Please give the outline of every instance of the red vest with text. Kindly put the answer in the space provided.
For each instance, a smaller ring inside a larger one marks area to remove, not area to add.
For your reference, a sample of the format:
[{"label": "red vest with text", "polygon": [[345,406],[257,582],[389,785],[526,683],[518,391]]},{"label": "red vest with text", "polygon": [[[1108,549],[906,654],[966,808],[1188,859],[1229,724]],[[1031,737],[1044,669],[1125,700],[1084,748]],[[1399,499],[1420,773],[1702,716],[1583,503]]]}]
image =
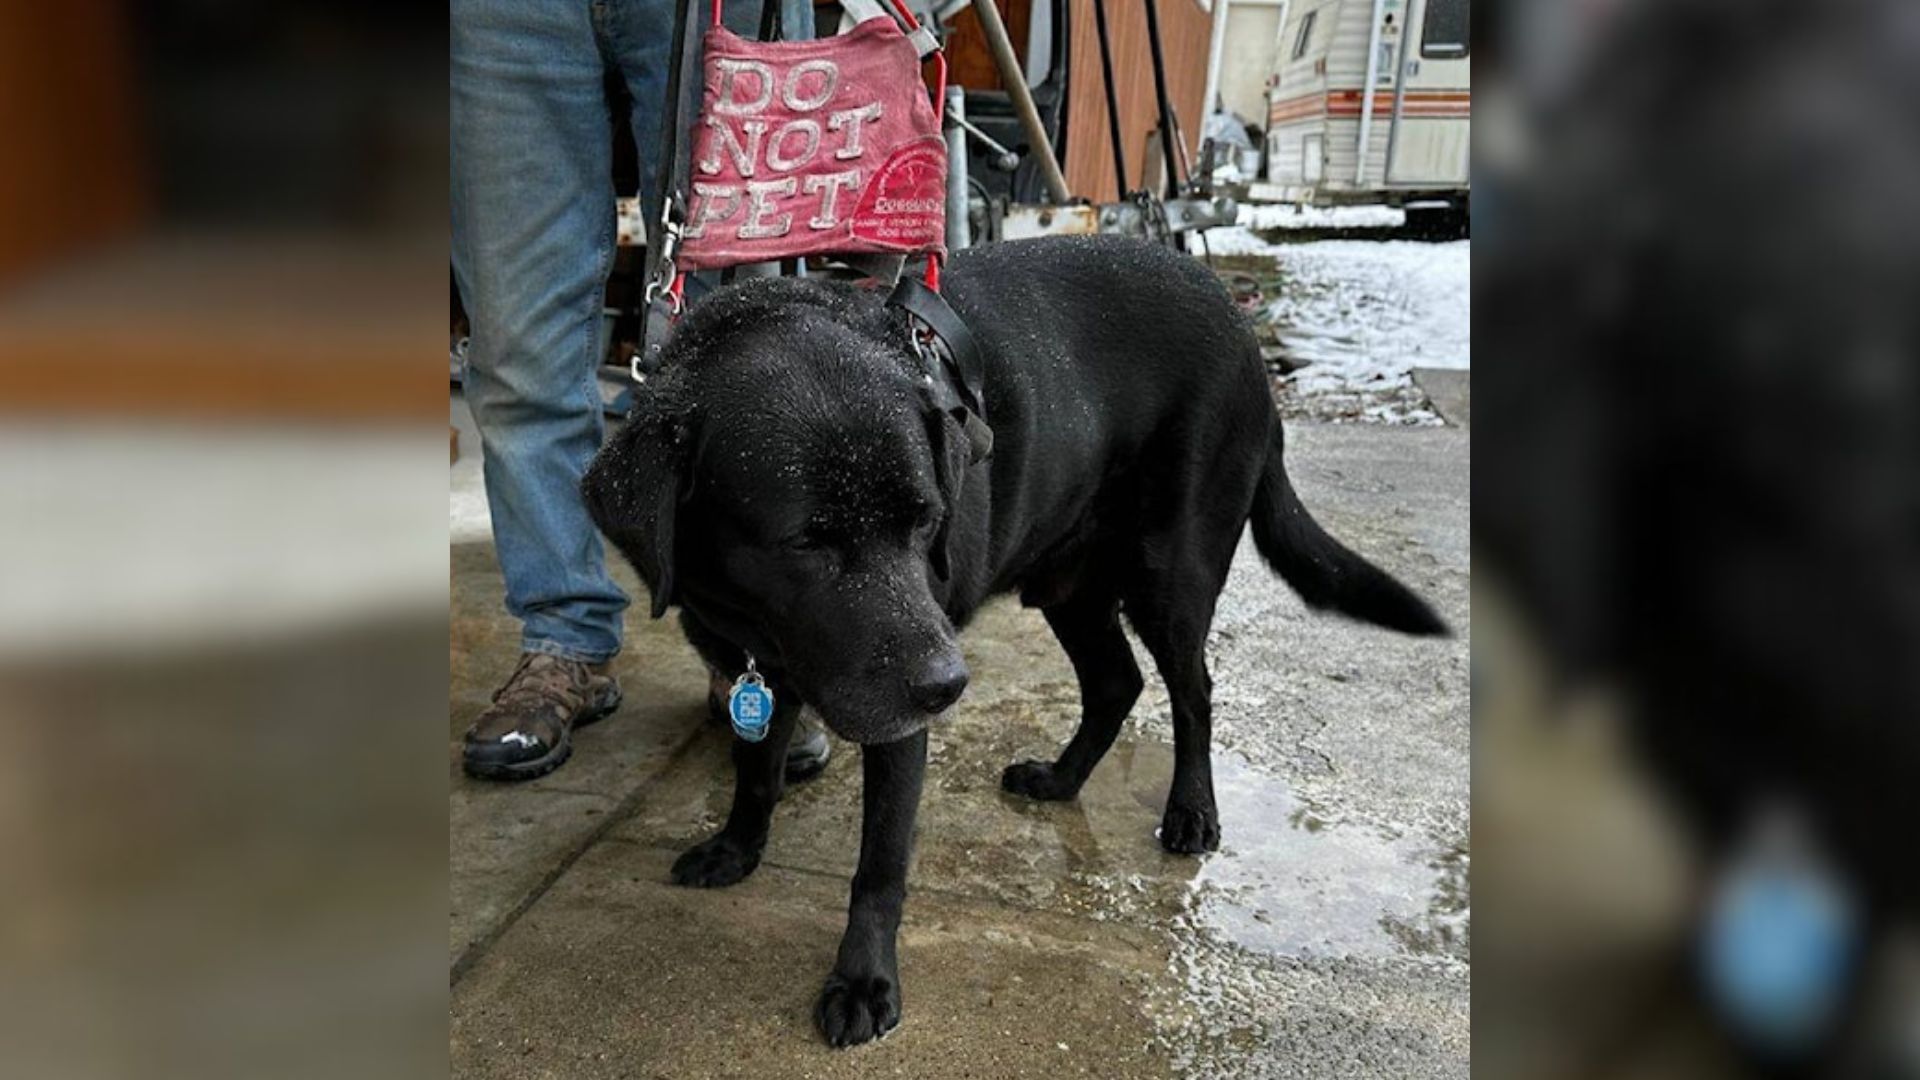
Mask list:
[{"label": "red vest with text", "polygon": [[705,34],[704,90],[699,124],[693,135],[686,225],[677,261],[681,270],[701,270],[808,255],[944,253],[947,156],[914,47],[891,18],[866,19],[845,34],[816,40],[766,43],[745,40],[717,24]]}]

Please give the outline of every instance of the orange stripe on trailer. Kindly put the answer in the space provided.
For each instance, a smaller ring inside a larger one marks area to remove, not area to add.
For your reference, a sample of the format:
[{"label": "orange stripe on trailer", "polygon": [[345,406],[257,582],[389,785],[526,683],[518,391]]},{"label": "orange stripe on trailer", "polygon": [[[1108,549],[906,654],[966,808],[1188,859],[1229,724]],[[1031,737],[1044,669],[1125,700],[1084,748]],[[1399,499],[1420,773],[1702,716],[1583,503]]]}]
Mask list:
[{"label": "orange stripe on trailer", "polygon": [[[1338,90],[1297,96],[1276,101],[1270,106],[1269,123],[1288,122],[1324,114],[1336,118],[1356,118],[1363,109],[1363,90]],[[1402,116],[1445,117],[1470,117],[1471,92],[1458,90],[1408,90],[1402,108]],[[1391,115],[1396,95],[1391,89],[1376,92],[1373,104],[1374,115],[1378,117]]]},{"label": "orange stripe on trailer", "polygon": [[[1442,109],[1460,111],[1470,111],[1470,103],[1462,102],[1423,102],[1409,101],[1402,107],[1409,111],[1419,109]],[[1357,114],[1363,109],[1359,103],[1341,103],[1330,106],[1327,111],[1335,113]],[[1391,100],[1376,102],[1374,106],[1376,113],[1385,110],[1390,111],[1393,104]]]},{"label": "orange stripe on trailer", "polygon": [[1286,98],[1270,102],[1270,114],[1307,108],[1316,109],[1323,107],[1329,96],[1317,92]]},{"label": "orange stripe on trailer", "polygon": [[[1420,118],[1471,119],[1471,112],[1463,110],[1417,110],[1407,109],[1401,113],[1403,119]],[[1359,118],[1358,110],[1347,112],[1334,112],[1327,114],[1328,119],[1355,120]],[[1375,113],[1376,119],[1390,118],[1392,113]]]},{"label": "orange stripe on trailer", "polygon": [[[1450,115],[1469,116],[1471,111],[1470,102],[1450,101],[1417,101],[1410,98],[1402,107],[1403,115],[1431,115],[1437,113],[1445,113]],[[1358,117],[1363,110],[1360,102],[1343,102],[1329,106],[1328,114],[1335,117],[1349,118]],[[1391,96],[1375,100],[1373,111],[1375,117],[1390,116],[1394,105]]]},{"label": "orange stripe on trailer", "polygon": [[1298,120],[1320,117],[1326,113],[1323,103],[1314,102],[1301,106],[1295,106],[1285,110],[1275,110],[1269,113],[1269,123],[1286,123]]},{"label": "orange stripe on trailer", "polygon": [[[1466,101],[1471,99],[1471,91],[1459,89],[1414,89],[1406,91],[1409,101],[1442,99]],[[1327,92],[1326,96],[1329,102],[1342,101],[1358,102],[1364,99],[1364,91],[1355,89],[1346,89]],[[1375,101],[1384,98],[1391,99],[1395,92],[1390,89],[1376,90]]]}]

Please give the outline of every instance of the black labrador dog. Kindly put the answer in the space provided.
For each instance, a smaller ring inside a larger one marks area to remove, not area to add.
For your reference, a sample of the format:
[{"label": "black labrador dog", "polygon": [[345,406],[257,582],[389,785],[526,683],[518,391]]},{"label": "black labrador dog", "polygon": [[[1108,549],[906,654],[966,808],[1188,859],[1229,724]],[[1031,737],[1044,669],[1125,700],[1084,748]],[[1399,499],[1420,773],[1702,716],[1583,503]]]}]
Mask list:
[{"label": "black labrador dog", "polygon": [[963,426],[933,404],[904,317],[873,290],[801,279],[756,279],[719,290],[690,311],[673,334],[632,418],[594,461],[582,487],[595,521],[647,581],[655,618],[678,603],[687,637],[713,669],[733,677],[753,659],[775,697],[770,729],[762,742],[735,740],[736,796],[725,827],[674,863],[674,882],[703,888],[733,884],[756,869],[780,791],[786,745],[803,702],[863,751],[863,829],[847,928],[815,1015],[830,1044],[857,1044],[888,1032],[901,1017],[895,943],[930,725],[957,703],[970,677],[955,636],[988,597],[1017,590],[1026,605],[1039,607],[1073,664],[1084,696],[1080,728],[1056,760],[1013,763],[1001,779],[1006,790],[1046,801],[1072,799],[1113,742],[1144,684],[1118,617],[1124,611],[1171,691],[1176,766],[1158,837],[1170,852],[1213,851],[1220,841],[1210,766],[1210,687],[1204,645],[1236,545],[1249,520],[1260,553],[1308,603],[1413,634],[1445,633],[1441,620],[1414,594],[1327,535],[1308,515],[1289,484],[1266,370],[1246,321],[1212,273],[1194,260],[1139,240],[1090,236],[990,245],[952,258],[943,294],[970,325],[983,358],[982,402],[994,436],[990,457],[973,464]]}]

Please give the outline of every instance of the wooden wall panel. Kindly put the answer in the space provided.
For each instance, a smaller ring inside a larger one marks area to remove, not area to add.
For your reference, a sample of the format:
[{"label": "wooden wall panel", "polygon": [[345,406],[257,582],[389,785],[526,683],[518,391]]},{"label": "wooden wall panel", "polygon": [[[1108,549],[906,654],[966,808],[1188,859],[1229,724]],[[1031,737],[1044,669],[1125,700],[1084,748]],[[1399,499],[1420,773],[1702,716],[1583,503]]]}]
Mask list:
[{"label": "wooden wall panel", "polygon": [[143,216],[147,201],[138,139],[124,15],[114,0],[65,0],[55,3],[0,3],[0,147],[0,280],[125,231]]},{"label": "wooden wall panel", "polygon": [[[972,90],[1000,90],[1004,88],[977,14],[970,5],[955,16],[948,25],[947,53],[950,59],[949,81]],[[998,8],[1017,57],[1023,65],[1027,59],[1027,29],[1031,21],[1033,0],[997,0]]]},{"label": "wooden wall panel", "polygon": [[[1068,152],[1062,164],[1072,193],[1099,202],[1117,198],[1107,121],[1097,32],[1092,0],[1071,0],[1071,96],[1068,120]],[[1144,0],[1106,0],[1129,183],[1137,187],[1147,172],[1149,134],[1158,123]],[[1157,0],[1170,96],[1189,151],[1199,134],[1212,17],[1191,0]]]}]

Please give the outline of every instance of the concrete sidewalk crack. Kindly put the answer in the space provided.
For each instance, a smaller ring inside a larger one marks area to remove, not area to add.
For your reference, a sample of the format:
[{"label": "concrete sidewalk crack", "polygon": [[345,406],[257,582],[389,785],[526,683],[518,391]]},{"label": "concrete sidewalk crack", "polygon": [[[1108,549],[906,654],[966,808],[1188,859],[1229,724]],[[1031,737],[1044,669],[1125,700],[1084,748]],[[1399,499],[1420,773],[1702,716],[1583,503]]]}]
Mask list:
[{"label": "concrete sidewalk crack", "polygon": [[467,974],[518,921],[536,903],[563,877],[584,854],[607,837],[614,828],[629,819],[645,801],[652,788],[651,780],[677,767],[700,740],[705,725],[693,725],[684,739],[674,747],[661,767],[645,781],[638,784],[577,844],[563,855],[555,864],[514,906],[507,914],[462,949],[450,967],[449,989],[456,988]]},{"label": "concrete sidewalk crack", "polygon": [[[1147,921],[1132,921],[1126,918],[1101,918],[1083,912],[1056,908],[989,893],[975,893],[949,887],[913,883],[910,879],[907,896],[922,895],[959,903],[988,906],[1008,911],[1036,914],[1093,927],[1131,927],[1144,930],[1170,930],[1172,923],[1156,924]],[[800,865],[763,857],[758,866],[835,883],[850,882],[850,873]],[[677,855],[686,849],[657,841],[610,835],[605,842],[673,855]]]}]

